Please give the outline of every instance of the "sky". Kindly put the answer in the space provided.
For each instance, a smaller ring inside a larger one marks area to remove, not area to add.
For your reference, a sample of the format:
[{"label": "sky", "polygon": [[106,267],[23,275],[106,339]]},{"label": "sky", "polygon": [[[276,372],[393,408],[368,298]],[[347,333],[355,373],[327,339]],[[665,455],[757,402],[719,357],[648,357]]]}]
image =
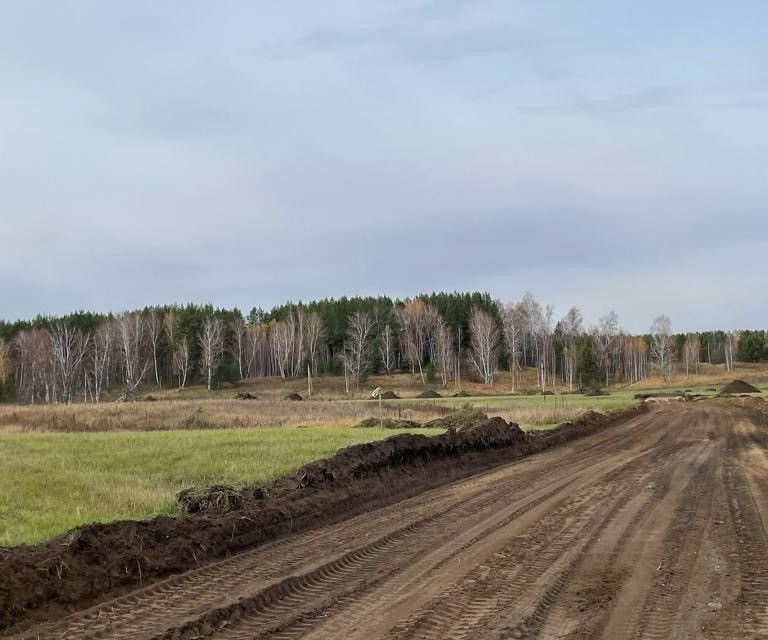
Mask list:
[{"label": "sky", "polygon": [[482,290],[508,302],[530,291],[562,316],[572,304],[580,307],[588,324],[614,309],[628,331],[646,332],[655,316],[668,313],[675,331],[768,326],[765,275],[768,257],[768,2],[598,1],[333,0],[305,2],[135,0],[131,2],[4,0],[0,5],[0,317],[9,320],[78,310],[115,311],[152,304],[199,302],[244,309],[329,296],[380,294],[403,297],[436,290]]}]

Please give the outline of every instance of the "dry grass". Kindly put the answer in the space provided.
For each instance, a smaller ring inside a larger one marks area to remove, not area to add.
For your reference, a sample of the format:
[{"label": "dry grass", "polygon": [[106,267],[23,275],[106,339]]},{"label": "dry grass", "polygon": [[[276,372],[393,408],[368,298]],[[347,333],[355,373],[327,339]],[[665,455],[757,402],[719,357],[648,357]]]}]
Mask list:
[{"label": "dry grass", "polygon": [[[379,416],[378,403],[370,401],[329,401],[319,402],[211,400],[181,400],[120,404],[37,406],[0,406],[0,432],[94,432],[117,431],[152,431],[279,427],[288,426],[351,426],[366,418]],[[383,411],[385,417],[419,420],[429,420],[452,412],[454,408],[425,403],[386,402]]]},{"label": "dry grass", "polygon": [[[379,417],[379,404],[372,401],[332,401],[318,402],[207,400],[176,400],[145,403],[55,406],[26,406],[0,407],[0,432],[13,433],[58,432],[173,431],[240,429],[307,426],[326,427],[350,427],[367,418]],[[484,398],[455,401],[388,401],[383,404],[383,417],[421,421],[427,421],[453,413],[466,404],[472,404],[490,415],[498,415],[525,426],[556,423],[571,419],[584,411],[586,407],[575,399],[570,403],[554,401],[551,397],[545,405],[540,399],[533,397],[514,404],[489,403]]]}]

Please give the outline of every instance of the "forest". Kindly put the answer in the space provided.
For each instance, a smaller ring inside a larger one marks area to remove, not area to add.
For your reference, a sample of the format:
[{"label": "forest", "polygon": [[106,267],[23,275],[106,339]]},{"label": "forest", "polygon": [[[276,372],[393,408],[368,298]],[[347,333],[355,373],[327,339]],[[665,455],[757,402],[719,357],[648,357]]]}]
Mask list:
[{"label": "forest", "polygon": [[540,392],[557,385],[570,390],[640,381],[654,374],[667,380],[678,371],[696,372],[701,363],[724,364],[729,371],[736,362],[755,362],[767,359],[766,331],[756,330],[673,334],[668,316],[657,316],[646,335],[633,335],[622,329],[617,313],[611,312],[587,328],[579,308],[571,307],[563,317],[556,319],[553,306],[541,304],[530,292],[517,301],[503,303],[482,292],[425,294],[403,300],[380,297],[346,297],[280,305],[267,312],[257,307],[245,314],[237,309],[222,309],[207,305],[167,305],[103,315],[84,311],[61,317],[40,316],[30,321],[0,322],[0,401],[32,404],[86,402],[134,399],[142,386],[183,388],[200,382],[210,390],[222,385],[261,377],[344,376],[347,389],[358,386],[370,372],[389,374],[409,371],[417,383],[459,387],[464,376],[491,387],[499,370],[509,371],[513,385],[522,368],[535,368]]}]

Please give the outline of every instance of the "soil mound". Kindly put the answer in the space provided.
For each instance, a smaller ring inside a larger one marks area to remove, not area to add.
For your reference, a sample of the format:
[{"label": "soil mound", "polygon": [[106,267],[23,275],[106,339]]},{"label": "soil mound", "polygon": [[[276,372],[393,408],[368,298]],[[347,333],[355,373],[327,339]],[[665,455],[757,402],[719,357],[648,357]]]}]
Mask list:
[{"label": "soil mound", "polygon": [[446,433],[432,437],[416,434],[403,434],[390,437],[382,441],[351,446],[340,450],[331,458],[307,464],[296,473],[300,487],[317,486],[328,482],[343,484],[378,473],[385,469],[414,465],[423,466],[433,459],[458,456],[466,452],[509,446],[515,443],[525,442],[528,436],[515,423],[509,423],[498,417],[485,420],[485,424],[461,430],[449,429]]},{"label": "soil mound", "polygon": [[632,409],[608,414],[590,413],[550,431],[532,435],[498,417],[480,420],[475,412],[457,412],[465,423],[433,438],[418,434],[395,435],[382,441],[352,446],[338,451],[334,456],[305,465],[293,476],[279,479],[267,485],[250,487],[238,491],[227,485],[181,492],[179,499],[189,513],[178,517],[160,516],[146,521],[122,521],[84,526],[41,544],[0,549],[0,633],[25,620],[56,618],[74,607],[83,608],[140,584],[145,586],[174,573],[185,571],[286,535],[341,520],[361,510],[392,503],[428,489],[592,433],[648,410],[644,403]]},{"label": "soil mound", "polygon": [[452,397],[471,397],[471,394],[469,393],[465,390],[461,390],[455,393],[454,393]]},{"label": "soil mound", "polygon": [[424,428],[426,425],[415,421],[389,418],[386,418],[382,420],[373,417],[363,420],[352,428],[378,428],[381,426],[388,429],[415,429]]},{"label": "soil mound", "polygon": [[608,392],[601,389],[596,388],[592,388],[585,392],[584,395],[589,397],[608,396],[609,394]]},{"label": "soil mound", "polygon": [[178,502],[183,508],[186,513],[196,513],[202,511],[209,511],[222,513],[241,508],[243,503],[243,497],[240,492],[230,485],[216,485],[206,488],[190,488],[180,491],[176,497]]},{"label": "soil mound", "polygon": [[442,395],[437,392],[433,390],[426,390],[415,397],[417,398],[442,398]]},{"label": "soil mound", "polygon": [[156,402],[157,400],[157,398],[151,395],[148,395],[142,399],[143,401],[148,402]]},{"label": "soil mound", "polygon": [[657,398],[681,398],[688,399],[688,394],[682,391],[678,391],[658,392],[652,392],[638,393],[634,395],[634,399],[639,400],[645,400]]},{"label": "soil mound", "polygon": [[488,422],[489,418],[485,413],[475,410],[470,407],[466,407],[461,410],[451,415],[428,422],[423,426],[428,427],[450,429],[455,429],[459,431],[467,430],[481,426]]},{"label": "soil mound", "polygon": [[741,394],[762,393],[759,389],[752,385],[742,380],[735,380],[724,386],[720,393],[721,395],[736,394]]},{"label": "soil mound", "polygon": [[381,394],[381,398],[384,400],[396,399],[400,399],[400,395],[399,397],[395,392],[391,391],[386,391],[382,393]]},{"label": "soil mound", "polygon": [[304,401],[303,397],[299,394],[294,392],[295,393],[290,393],[283,396],[283,400],[292,401]]},{"label": "soil mound", "polygon": [[236,399],[241,400],[256,400],[257,398],[258,397],[248,392],[239,392],[234,395],[235,400]]}]

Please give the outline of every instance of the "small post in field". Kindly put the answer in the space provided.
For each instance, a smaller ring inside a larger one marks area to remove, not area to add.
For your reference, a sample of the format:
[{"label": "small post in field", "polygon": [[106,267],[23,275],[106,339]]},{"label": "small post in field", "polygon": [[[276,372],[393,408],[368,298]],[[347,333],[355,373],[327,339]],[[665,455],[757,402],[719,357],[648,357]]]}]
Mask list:
[{"label": "small post in field", "polygon": [[378,387],[372,391],[371,396],[374,398],[378,398],[379,404],[379,412],[380,428],[383,428],[383,413],[382,398],[381,387]]}]

